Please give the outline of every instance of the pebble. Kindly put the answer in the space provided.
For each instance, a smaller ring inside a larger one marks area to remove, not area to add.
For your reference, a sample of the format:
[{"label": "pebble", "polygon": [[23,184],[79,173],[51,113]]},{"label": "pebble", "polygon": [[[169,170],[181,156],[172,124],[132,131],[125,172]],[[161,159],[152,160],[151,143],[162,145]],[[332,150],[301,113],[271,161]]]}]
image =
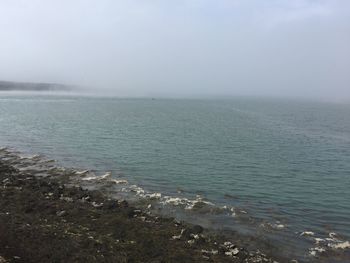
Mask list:
[{"label": "pebble", "polygon": [[60,217],[66,215],[66,211],[62,210],[63,211],[59,211],[55,214]]},{"label": "pebble", "polygon": [[212,251],[202,249],[201,252],[204,254],[208,254],[217,255],[218,254],[218,250],[210,250]]},{"label": "pebble", "polygon": [[103,203],[97,204],[99,203],[93,202],[92,201],[92,206],[96,208],[99,208],[103,206]]},{"label": "pebble", "polygon": [[235,249],[230,249],[229,251],[225,252],[225,255],[230,256],[234,256],[238,254],[239,253],[239,249],[237,248],[233,248]]}]

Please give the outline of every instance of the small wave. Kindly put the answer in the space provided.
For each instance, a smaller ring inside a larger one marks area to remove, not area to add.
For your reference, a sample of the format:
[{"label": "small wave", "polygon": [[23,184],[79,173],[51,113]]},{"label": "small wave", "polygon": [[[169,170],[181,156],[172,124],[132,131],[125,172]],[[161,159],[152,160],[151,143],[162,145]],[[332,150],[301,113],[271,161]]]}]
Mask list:
[{"label": "small wave", "polygon": [[299,235],[302,236],[313,236],[316,234],[314,232],[310,231],[304,231]]},{"label": "small wave", "polygon": [[[314,237],[313,239],[316,246],[309,249],[309,254],[312,256],[317,256],[318,254],[326,252],[330,250],[342,250],[349,249],[350,247],[350,242],[346,240],[341,239],[335,232],[330,232],[327,237]],[[312,236],[316,235],[312,232],[310,231],[306,231],[301,233],[309,232],[307,233],[313,233],[312,235],[302,235],[305,236]]]},{"label": "small wave", "polygon": [[282,230],[286,228],[286,225],[281,223],[282,222],[276,221],[275,223],[265,222],[261,223],[260,226],[262,228],[268,230]]},{"label": "small wave", "polygon": [[343,241],[345,242],[341,242],[336,244],[328,244],[329,247],[336,249],[345,249],[350,248],[350,242],[348,241]]}]

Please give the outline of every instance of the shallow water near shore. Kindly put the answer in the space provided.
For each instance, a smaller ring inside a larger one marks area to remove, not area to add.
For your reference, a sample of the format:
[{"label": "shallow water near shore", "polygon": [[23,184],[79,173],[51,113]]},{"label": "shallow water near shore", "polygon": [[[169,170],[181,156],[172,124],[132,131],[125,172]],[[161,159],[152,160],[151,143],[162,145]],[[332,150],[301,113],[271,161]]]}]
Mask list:
[{"label": "shallow water near shore", "polygon": [[[150,198],[154,201],[153,207],[162,208],[162,213],[174,215],[190,221],[195,221],[210,228],[235,230],[247,235],[257,236],[279,246],[290,258],[308,260],[316,256],[322,258],[323,250],[337,249],[344,251],[340,246],[350,239],[350,105],[295,101],[258,99],[209,100],[121,99],[37,96],[0,96],[0,145],[13,147],[27,153],[39,153],[56,160],[60,165],[92,170],[97,177],[110,170],[114,179],[128,181],[116,184],[114,194],[130,198],[134,195],[135,199]],[[97,180],[86,180],[86,184],[93,185]],[[338,263],[347,260],[340,257]]]}]

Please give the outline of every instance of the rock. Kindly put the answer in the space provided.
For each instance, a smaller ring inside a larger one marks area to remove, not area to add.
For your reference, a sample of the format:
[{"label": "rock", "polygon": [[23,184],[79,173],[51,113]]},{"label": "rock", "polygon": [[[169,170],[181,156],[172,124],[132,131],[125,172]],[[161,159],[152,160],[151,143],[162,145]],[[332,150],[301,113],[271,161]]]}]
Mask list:
[{"label": "rock", "polygon": [[125,207],[123,212],[127,214],[128,218],[132,218],[136,215],[135,213],[135,209],[134,209],[131,207]]},{"label": "rock", "polygon": [[62,210],[63,211],[59,211],[55,214],[60,217],[61,217],[66,215],[66,211]]},{"label": "rock", "polygon": [[187,238],[185,239],[190,239],[192,234],[194,235],[199,234],[203,232],[203,228],[201,226],[197,225],[194,225],[196,226],[186,228],[183,233],[183,237]]},{"label": "rock", "polygon": [[235,245],[228,241],[226,242],[224,242],[223,246],[227,248],[235,248]]},{"label": "rock", "polygon": [[230,249],[230,250],[225,252],[225,255],[230,256],[234,256],[238,255],[239,251],[239,249],[237,248],[233,248],[235,249]]},{"label": "rock", "polygon": [[182,238],[183,234],[185,231],[185,229],[182,229],[180,234],[178,235],[171,236],[173,237],[171,238],[177,240]]},{"label": "rock", "polygon": [[128,202],[124,200],[120,201],[118,201],[118,203],[121,208],[125,208],[129,206]]},{"label": "rock", "polygon": [[217,250],[209,250],[211,251],[202,249],[201,251],[203,254],[210,255],[217,255],[219,251]]},{"label": "rock", "polygon": [[60,200],[62,200],[66,202],[73,202],[73,198],[69,197],[66,197],[62,196],[61,195]]},{"label": "rock", "polygon": [[103,203],[100,203],[92,202],[92,206],[96,208],[101,208],[103,205]]},{"label": "rock", "polygon": [[187,242],[188,244],[193,245],[195,242],[195,240],[188,240]]},{"label": "rock", "polygon": [[203,227],[202,227],[199,225],[195,225],[191,230],[192,234],[201,234],[203,231]]},{"label": "rock", "polygon": [[107,200],[104,204],[104,208],[108,210],[112,210],[118,208],[119,204],[118,205],[117,201],[113,200]]}]

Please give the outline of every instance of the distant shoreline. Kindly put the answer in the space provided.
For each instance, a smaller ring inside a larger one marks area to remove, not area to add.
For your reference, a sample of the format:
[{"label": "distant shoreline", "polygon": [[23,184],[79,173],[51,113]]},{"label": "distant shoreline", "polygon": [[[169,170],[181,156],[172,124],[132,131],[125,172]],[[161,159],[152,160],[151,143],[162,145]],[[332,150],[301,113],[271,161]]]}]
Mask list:
[{"label": "distant shoreline", "polygon": [[66,85],[54,83],[40,83],[20,82],[4,81],[0,81],[0,91],[68,91],[72,90],[72,87]]}]

